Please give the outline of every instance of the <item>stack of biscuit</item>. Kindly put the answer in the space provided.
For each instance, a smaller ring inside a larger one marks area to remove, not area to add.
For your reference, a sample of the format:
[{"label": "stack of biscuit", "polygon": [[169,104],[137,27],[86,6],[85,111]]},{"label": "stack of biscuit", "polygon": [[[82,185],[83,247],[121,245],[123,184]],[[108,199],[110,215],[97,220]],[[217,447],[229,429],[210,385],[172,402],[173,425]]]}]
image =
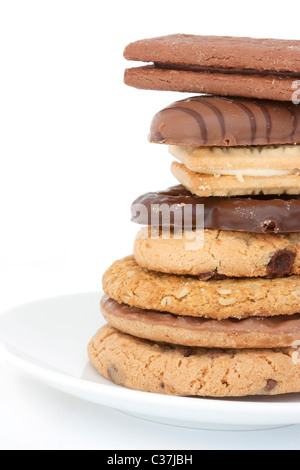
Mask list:
[{"label": "stack of biscuit", "polygon": [[124,50],[127,59],[154,63],[125,71],[125,83],[138,88],[190,92],[202,94],[174,103],[156,114],[152,122],[149,141],[167,146],[176,160],[172,165],[172,172],[180,184],[166,190],[142,195],[132,204],[132,221],[144,226],[136,236],[133,255],[114,263],[103,276],[104,297],[101,302],[101,310],[108,324],[100,329],[92,339],[88,348],[89,358],[101,375],[117,384],[136,390],[182,396],[237,397],[255,395],[275,395],[300,392],[300,277],[300,107],[293,101],[296,79],[300,74],[300,41],[263,40],[176,35],[135,42]]}]

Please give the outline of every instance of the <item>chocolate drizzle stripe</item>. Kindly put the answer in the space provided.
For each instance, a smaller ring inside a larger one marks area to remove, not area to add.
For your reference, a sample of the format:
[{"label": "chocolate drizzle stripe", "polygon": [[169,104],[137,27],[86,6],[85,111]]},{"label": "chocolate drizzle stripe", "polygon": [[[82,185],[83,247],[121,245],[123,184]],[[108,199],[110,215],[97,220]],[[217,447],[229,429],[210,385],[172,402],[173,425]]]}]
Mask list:
[{"label": "chocolate drizzle stripe", "polygon": [[294,110],[290,107],[288,108],[290,113],[292,117],[293,127],[292,132],[290,137],[290,141],[293,142],[295,137],[296,132],[298,124],[298,120]]},{"label": "chocolate drizzle stripe", "polygon": [[226,130],[225,120],[224,117],[222,113],[218,108],[207,101],[203,100],[205,99],[198,98],[197,101],[203,105],[207,107],[214,112],[220,124],[222,138],[222,142],[225,138]]},{"label": "chocolate drizzle stripe", "polygon": [[180,111],[185,113],[188,114],[195,119],[200,129],[204,145],[206,144],[208,139],[207,136],[207,128],[204,120],[200,114],[198,112],[188,108],[182,107],[172,107],[172,110]]},{"label": "chocolate drizzle stripe", "polygon": [[164,138],[160,132],[156,132],[155,137],[158,142],[159,140],[159,142],[164,140]]},{"label": "chocolate drizzle stripe", "polygon": [[253,101],[257,107],[261,110],[264,115],[266,123],[266,135],[267,143],[269,144],[271,141],[272,121],[271,116],[269,111],[266,106],[261,103],[256,102],[258,101]]},{"label": "chocolate drizzle stripe", "polygon": [[257,130],[257,126],[255,117],[252,111],[244,104],[238,101],[233,101],[234,105],[235,104],[242,109],[243,109],[249,118],[251,127],[251,144],[254,144]]}]

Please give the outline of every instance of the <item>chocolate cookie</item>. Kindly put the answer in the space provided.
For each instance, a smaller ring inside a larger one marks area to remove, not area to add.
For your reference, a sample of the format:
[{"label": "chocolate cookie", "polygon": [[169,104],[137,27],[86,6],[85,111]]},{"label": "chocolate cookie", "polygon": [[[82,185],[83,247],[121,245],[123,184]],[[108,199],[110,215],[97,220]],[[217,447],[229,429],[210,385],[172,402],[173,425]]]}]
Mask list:
[{"label": "chocolate cookie", "polygon": [[218,276],[233,277],[280,277],[293,274],[300,275],[300,234],[277,235],[273,234],[256,234],[244,232],[231,232],[211,230],[205,230],[203,239],[203,232],[187,231],[178,233],[176,238],[176,231],[170,233],[170,237],[164,239],[161,231],[152,232],[147,228],[143,228],[138,234],[135,241],[134,254],[136,262],[142,267],[152,271],[175,274],[198,276],[204,279],[214,278]]},{"label": "chocolate cookie", "polygon": [[120,304],[105,296],[101,302],[101,310],[109,325],[120,331],[140,338],[147,339],[157,342],[163,342],[193,347],[245,349],[243,348],[266,348],[291,347],[294,342],[300,340],[300,314],[268,318],[259,317],[236,321],[231,319],[218,321],[192,317],[177,316],[171,314],[131,307],[125,304]]},{"label": "chocolate cookie", "polygon": [[139,89],[193,93],[204,93],[225,96],[237,96],[241,97],[285,101],[292,101],[295,95],[297,100],[300,93],[294,94],[298,88],[297,83],[300,77],[296,78],[288,76],[274,74],[268,74],[242,73],[238,72],[232,73],[228,70],[193,70],[190,68],[187,70],[169,69],[158,64],[153,65],[126,69],[124,77],[124,82],[129,86]]},{"label": "chocolate cookie", "polygon": [[204,281],[196,277],[181,276],[148,271],[138,265],[132,256],[130,256],[114,263],[106,272],[103,277],[103,288],[106,295],[120,303],[124,303],[130,306],[148,310],[164,311],[178,315],[210,318],[220,320],[230,318],[242,319],[249,317],[268,317],[294,314],[299,312],[300,288],[300,276],[274,279],[238,279],[210,280]]},{"label": "chocolate cookie", "polygon": [[148,62],[152,61],[153,65],[128,69],[125,73],[125,83],[136,88],[190,92],[221,94],[280,100],[292,100],[295,80],[300,77],[299,53],[300,49],[300,41],[294,41],[270,39],[261,39],[214,36],[198,36],[177,34],[168,36],[138,41],[128,45],[124,52],[124,57],[129,60]]},{"label": "chocolate cookie", "polygon": [[300,391],[300,365],[292,360],[295,350],[291,348],[236,350],[229,350],[194,348],[167,345],[140,339],[121,333],[117,330],[108,326],[103,326],[94,336],[88,346],[88,354],[91,362],[102,376],[118,385],[137,390],[170,395],[187,396],[234,397],[256,395],[276,395]]},{"label": "chocolate cookie", "polygon": [[300,76],[300,40],[260,39],[242,37],[202,36],[176,34],[150,39],[140,40],[130,44],[125,48],[124,57],[129,60],[157,63],[200,66],[229,69],[233,72],[237,69],[247,72],[249,69],[264,73],[273,72],[271,71],[293,73]]},{"label": "chocolate cookie", "polygon": [[[225,197],[201,197],[194,195],[180,184],[162,191],[146,193],[135,200],[131,209],[133,222],[154,227],[161,227],[166,226],[172,228],[197,228],[197,214],[203,207],[204,213],[204,228],[225,231],[236,231],[260,233],[281,233],[300,232],[300,196],[283,195],[279,197],[258,195],[260,196],[231,198]],[[170,217],[163,217],[167,208]]]}]

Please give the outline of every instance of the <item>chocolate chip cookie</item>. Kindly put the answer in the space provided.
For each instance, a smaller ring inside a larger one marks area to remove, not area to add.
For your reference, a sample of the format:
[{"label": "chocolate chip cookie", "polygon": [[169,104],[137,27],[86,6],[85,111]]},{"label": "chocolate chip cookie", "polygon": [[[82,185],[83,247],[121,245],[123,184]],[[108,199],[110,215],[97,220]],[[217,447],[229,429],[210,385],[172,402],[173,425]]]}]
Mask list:
[{"label": "chocolate chip cookie", "polygon": [[[157,236],[152,236],[156,233],[148,228],[143,228],[137,235],[134,246],[134,256],[136,261],[140,266],[149,270],[165,273],[197,276],[205,280],[222,276],[229,277],[265,277],[272,278],[295,274],[300,275],[300,234],[259,234],[244,232],[235,232],[211,230],[187,231],[181,232],[171,231],[168,237],[164,239],[162,230],[157,230]],[[197,243],[198,239],[203,243]]]},{"label": "chocolate chip cookie", "polygon": [[104,326],[95,335],[90,342],[88,348],[89,357],[92,364],[102,376],[118,385],[124,386],[131,389],[147,392],[181,396],[236,397],[255,395],[276,395],[300,391],[300,364],[292,360],[296,350],[289,348],[265,349],[252,349],[248,350],[232,349],[227,350],[198,348],[190,348],[153,342],[132,337],[108,326]]}]

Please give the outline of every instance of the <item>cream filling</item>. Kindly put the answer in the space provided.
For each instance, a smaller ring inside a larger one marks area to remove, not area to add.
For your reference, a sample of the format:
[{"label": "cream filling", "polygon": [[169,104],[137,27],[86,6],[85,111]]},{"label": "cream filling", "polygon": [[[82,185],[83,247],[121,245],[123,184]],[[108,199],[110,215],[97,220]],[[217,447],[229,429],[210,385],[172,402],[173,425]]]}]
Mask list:
[{"label": "cream filling", "polygon": [[195,169],[187,167],[190,171],[201,174],[205,174],[214,175],[215,177],[226,176],[235,176],[239,181],[243,182],[245,177],[271,177],[278,176],[295,175],[300,174],[299,169],[289,170],[283,170],[261,169],[199,169]]},{"label": "cream filling", "polygon": [[253,158],[257,157],[262,158],[283,157],[300,157],[300,145],[293,144],[293,145],[256,146],[234,147],[201,147],[179,146],[173,145],[169,147],[169,152],[174,156],[179,155],[186,155],[194,158],[197,157],[201,158],[206,157],[229,157],[238,158],[242,157]]}]

